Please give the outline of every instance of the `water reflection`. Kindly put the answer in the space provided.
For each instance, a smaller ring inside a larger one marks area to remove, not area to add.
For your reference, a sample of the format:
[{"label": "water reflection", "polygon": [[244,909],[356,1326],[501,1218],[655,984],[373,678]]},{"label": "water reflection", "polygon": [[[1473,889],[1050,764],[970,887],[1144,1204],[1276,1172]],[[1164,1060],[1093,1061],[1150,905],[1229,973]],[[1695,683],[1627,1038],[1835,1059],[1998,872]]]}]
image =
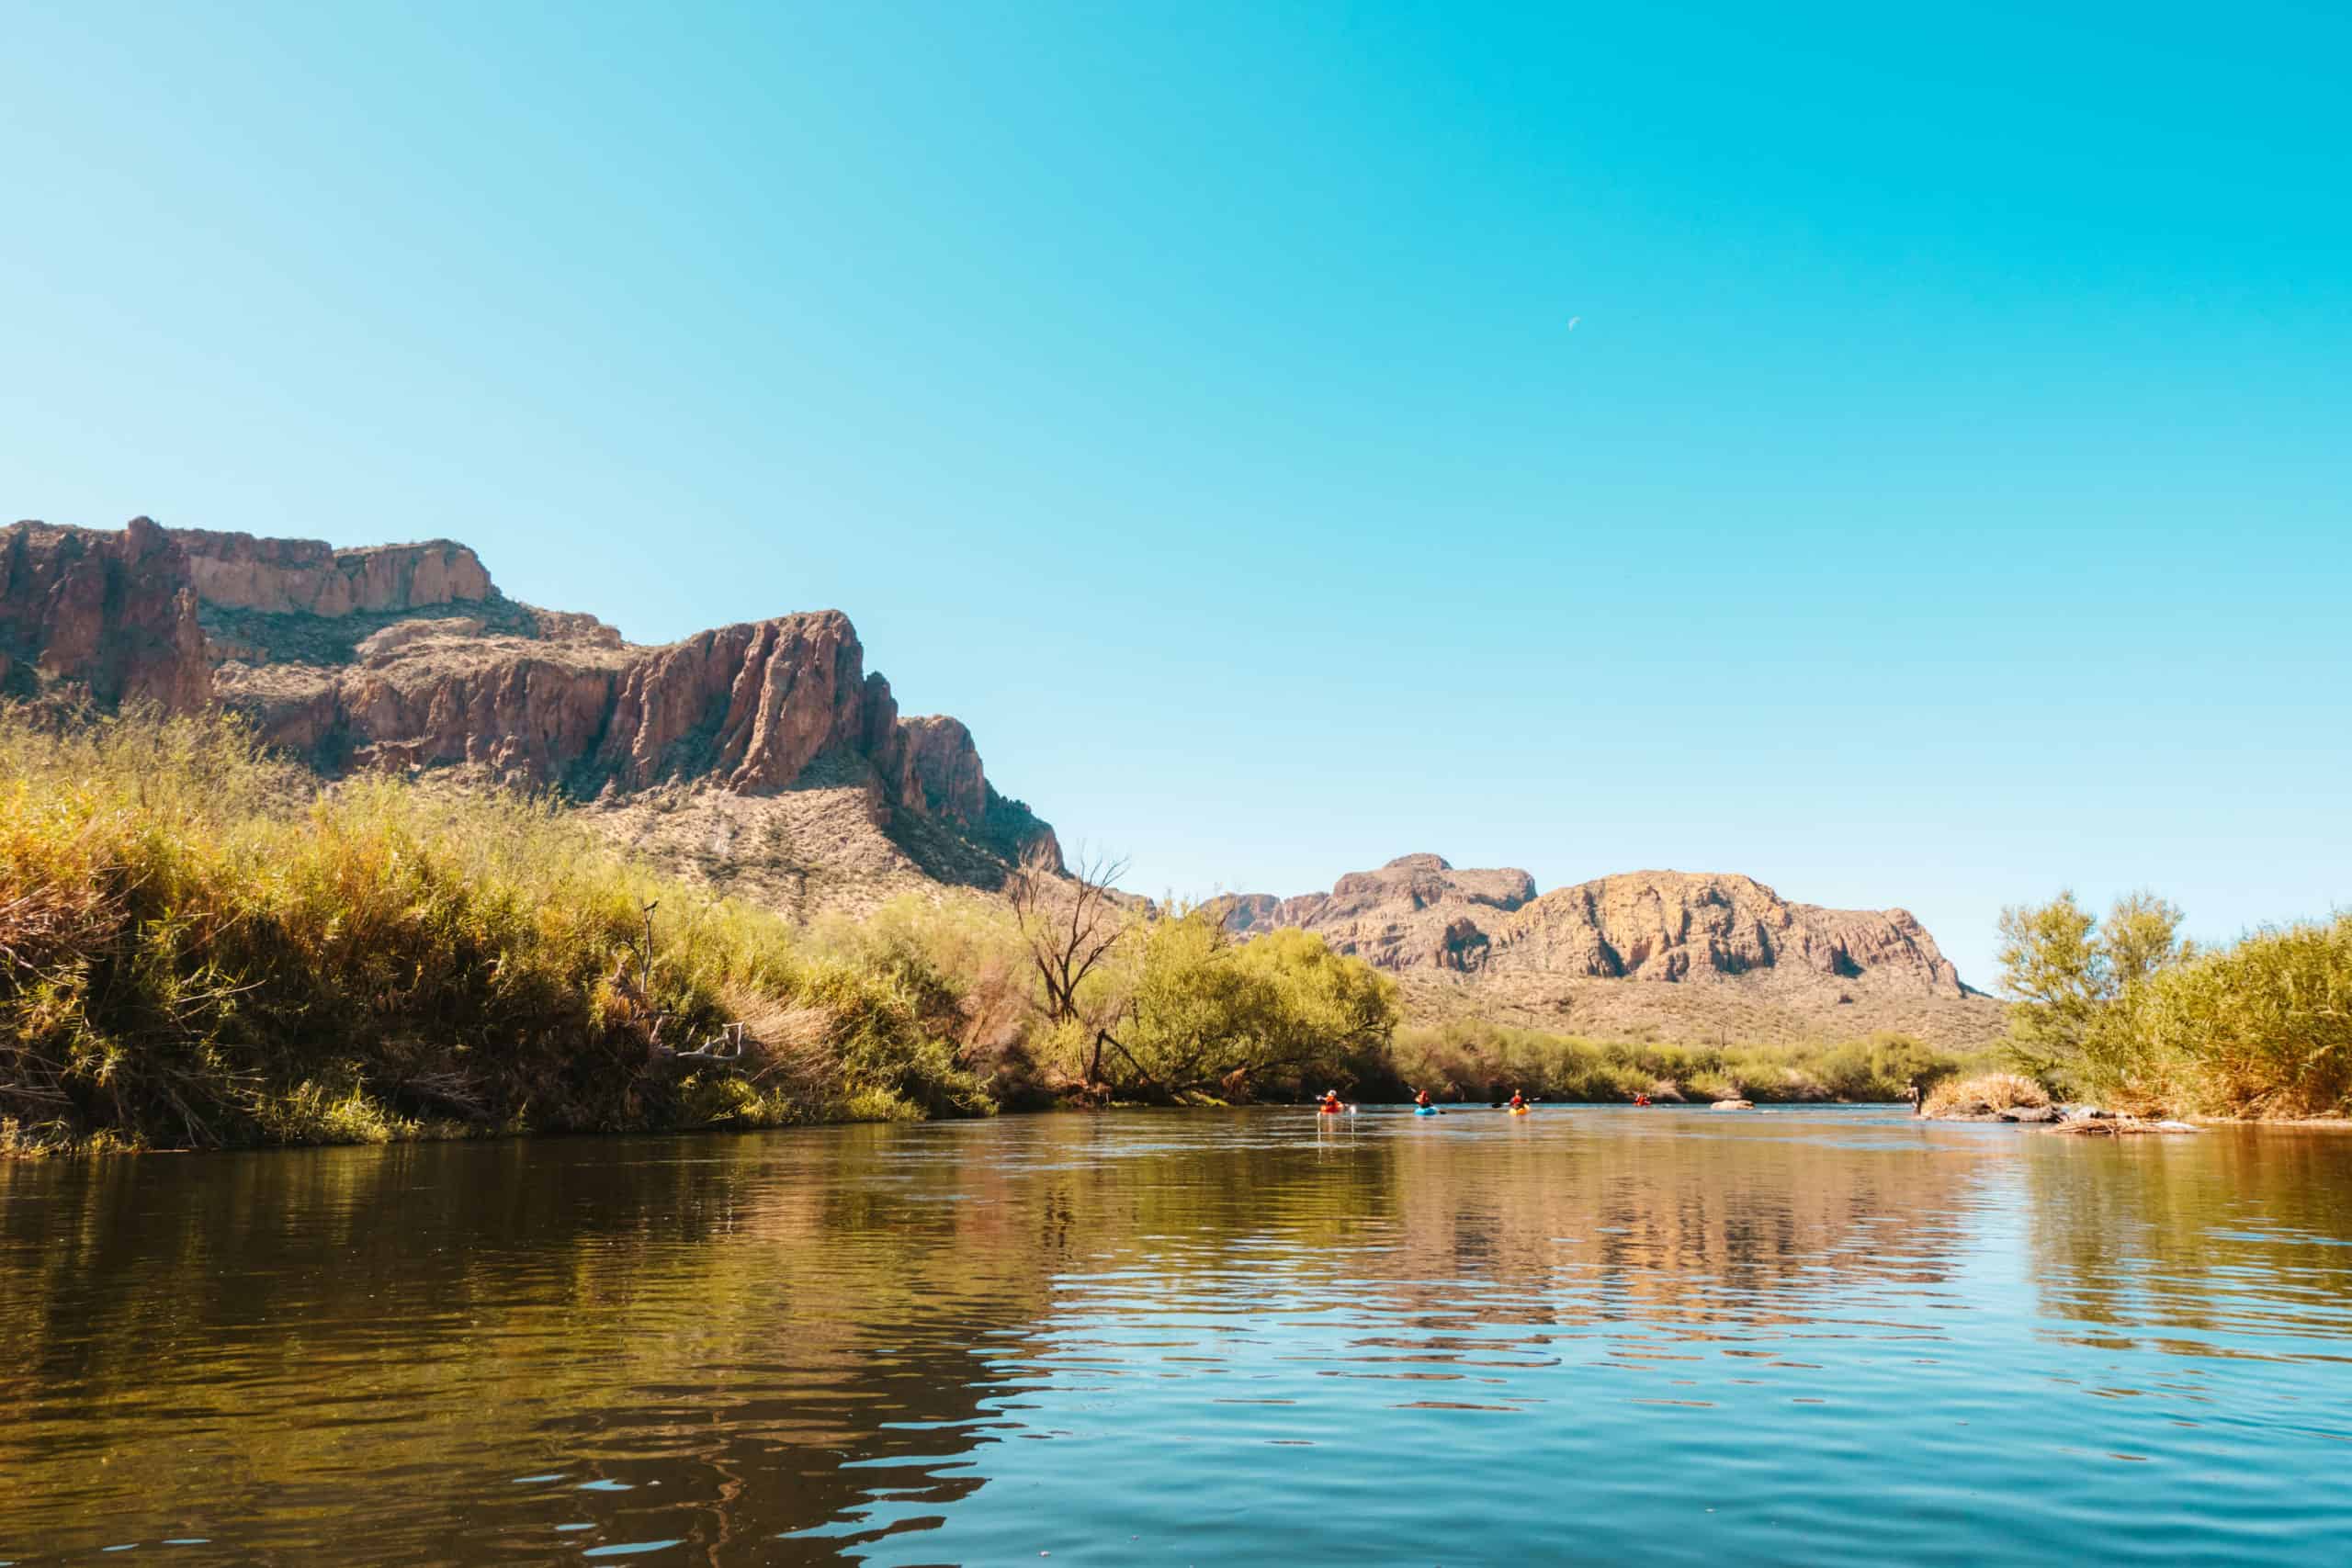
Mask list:
[{"label": "water reflection", "polygon": [[2086,1145],[2001,1128],[1929,1128],[1883,1113],[1589,1111],[1355,1120],[1336,1130],[1291,1112],[1156,1114],[677,1140],[590,1140],[0,1168],[0,1301],[13,1349],[0,1368],[0,1560],[44,1561],[129,1543],[178,1561],[806,1562],[1235,1561],[1803,1560],[2072,1555],[2073,1531],[2132,1526],[2106,1553],[2337,1561],[2352,1549],[2352,1511],[2333,1478],[2351,1456],[2352,1138],[2230,1132],[2187,1143]]}]

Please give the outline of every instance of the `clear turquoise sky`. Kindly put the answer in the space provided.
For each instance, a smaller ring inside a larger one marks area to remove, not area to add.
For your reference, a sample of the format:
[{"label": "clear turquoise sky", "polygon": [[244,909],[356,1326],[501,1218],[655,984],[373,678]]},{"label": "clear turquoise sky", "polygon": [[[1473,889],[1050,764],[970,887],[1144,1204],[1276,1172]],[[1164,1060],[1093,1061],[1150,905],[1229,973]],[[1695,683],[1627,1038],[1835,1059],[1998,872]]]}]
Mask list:
[{"label": "clear turquoise sky", "polygon": [[0,513],[104,525],[130,517],[361,543],[448,534],[475,544],[512,595],[604,615],[639,641],[796,608],[843,607],[908,707],[969,721],[996,781],[1080,840],[1132,854],[1140,889],[1299,891],[1408,850],[1529,867],[1544,887],[1637,866],[1746,870],[1800,900],[1914,908],[1981,985],[2003,901],[2154,885],[2208,937],[2352,901],[2346,614],[2352,573],[2352,27],[2340,6],[28,6],[0,0]]}]

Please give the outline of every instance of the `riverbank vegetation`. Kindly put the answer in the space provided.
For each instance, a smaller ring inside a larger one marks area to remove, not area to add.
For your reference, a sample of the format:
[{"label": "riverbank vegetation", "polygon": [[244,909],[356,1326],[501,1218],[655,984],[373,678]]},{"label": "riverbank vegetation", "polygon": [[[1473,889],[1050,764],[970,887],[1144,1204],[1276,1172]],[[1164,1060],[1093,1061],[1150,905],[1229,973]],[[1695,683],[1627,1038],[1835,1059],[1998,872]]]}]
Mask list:
[{"label": "riverbank vegetation", "polygon": [[1937,1082],[1923,1100],[1922,1114],[1930,1118],[1957,1118],[1992,1114],[2018,1109],[2039,1109],[2051,1105],[2050,1092],[2036,1080],[2009,1071],[1953,1076]]},{"label": "riverbank vegetation", "polygon": [[1757,1101],[1899,1101],[1908,1088],[1984,1067],[1988,1058],[1934,1049],[1907,1035],[1883,1032],[1860,1041],[1789,1044],[1688,1045],[1602,1041],[1466,1021],[1404,1028],[1397,1032],[1387,1066],[1399,1088],[1427,1088],[1439,1098],[1498,1098],[1514,1087],[1546,1100],[1623,1101],[1642,1094],[1660,1101],[1747,1099]]},{"label": "riverbank vegetation", "polygon": [[2066,893],[2047,903],[2003,911],[2003,986],[2015,999],[2007,1051],[2021,1070],[2071,1098],[2088,1098],[2132,1113],[2260,1118],[2301,1118],[2352,1115],[2352,916],[2260,929],[2226,946],[2200,949],[2178,939],[2181,911],[2150,894],[2128,895],[2099,919]]},{"label": "riverbank vegetation", "polygon": [[[651,1128],[900,1117],[986,1110],[986,1086],[956,1061],[935,1015],[944,999],[892,975],[803,952],[780,919],[659,883],[615,857],[546,803],[512,795],[439,797],[388,779],[361,779],[322,792],[307,771],[266,756],[232,722],[131,717],[61,728],[17,712],[0,718],[0,1144],[20,1152],[66,1147],[344,1142],[471,1132]],[[649,905],[665,932],[655,954],[642,949]]]},{"label": "riverbank vegetation", "polygon": [[76,720],[0,711],[0,1152],[272,1145],[537,1132],[654,1130],[973,1114],[1066,1103],[1197,1103],[1297,1099],[1333,1086],[1357,1100],[1494,1098],[1515,1088],[1549,1100],[1882,1100],[1974,1064],[1898,1035],[1804,1046],[1634,1044],[1458,1021],[1405,1027],[1393,979],[1295,930],[1240,942],[1204,907],[1149,904],[1114,891],[1110,866],[1022,866],[1001,894],[904,899],[865,918],[805,924],[647,873],[545,797],[427,787],[376,775],[333,783],[266,753],[232,719],[138,716]]},{"label": "riverbank vegetation", "polygon": [[865,921],[797,928],[772,913],[652,875],[611,851],[548,799],[432,789],[381,776],[322,785],[309,771],[266,755],[233,720],[133,716],[74,721],[15,710],[0,716],[0,1148],[18,1153],[117,1146],[239,1146],[512,1132],[658,1129],[987,1113],[1001,1104],[1288,1097],[1335,1075],[1352,1081],[1385,1049],[1396,1018],[1394,984],[1309,936],[1239,944],[1202,909],[1154,910],[1096,882],[1027,869],[1012,899],[907,903]]}]

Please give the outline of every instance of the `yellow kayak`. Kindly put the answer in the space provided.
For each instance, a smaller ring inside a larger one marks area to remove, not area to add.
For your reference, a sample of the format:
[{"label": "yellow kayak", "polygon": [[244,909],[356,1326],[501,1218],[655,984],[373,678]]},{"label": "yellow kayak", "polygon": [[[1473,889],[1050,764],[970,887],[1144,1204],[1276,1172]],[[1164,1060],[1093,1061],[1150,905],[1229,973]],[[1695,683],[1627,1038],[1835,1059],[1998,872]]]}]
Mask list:
[{"label": "yellow kayak", "polygon": [[1524,1115],[1530,1113],[1531,1108],[1523,1106],[1507,1108],[1507,1113],[1514,1115]]}]

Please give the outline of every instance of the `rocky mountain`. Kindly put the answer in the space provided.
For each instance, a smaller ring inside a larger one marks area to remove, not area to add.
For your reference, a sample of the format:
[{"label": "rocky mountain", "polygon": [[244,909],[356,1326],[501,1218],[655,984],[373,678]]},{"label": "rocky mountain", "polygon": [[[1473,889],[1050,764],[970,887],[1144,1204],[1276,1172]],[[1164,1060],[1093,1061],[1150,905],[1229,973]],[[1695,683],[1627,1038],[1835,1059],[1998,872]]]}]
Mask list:
[{"label": "rocky mountain", "polygon": [[852,623],[836,610],[796,614],[707,631],[671,645],[638,647],[591,616],[542,610],[505,598],[472,550],[450,540],[339,550],[321,542],[161,527],[141,517],[119,533],[20,523],[0,532],[0,691],[20,697],[68,696],[107,706],[140,700],[187,712],[215,703],[249,716],[263,737],[331,774],[374,768],[549,787],[587,804],[614,835],[682,868],[795,904],[865,901],[922,879],[989,883],[1032,848],[1059,861],[1051,829],[989,784],[970,731],[952,717],[902,717],[888,681],[866,669]]},{"label": "rocky mountain", "polygon": [[1906,910],[1843,910],[1792,902],[1747,875],[1649,871],[1616,874],[1538,895],[1532,877],[1519,869],[1458,871],[1435,854],[1412,854],[1340,879],[1330,892],[1286,898],[1242,894],[1227,901],[1226,923],[1243,935],[1286,925],[1318,932],[1334,947],[1396,973],[1420,1010],[1458,1009],[1546,1028],[1619,1032],[1650,1028],[1700,1037],[1719,1029],[1738,1038],[1844,1036],[1898,1027],[1943,1042],[1978,1043],[2000,1033],[2000,1005],[1967,988],[1926,929]]}]

